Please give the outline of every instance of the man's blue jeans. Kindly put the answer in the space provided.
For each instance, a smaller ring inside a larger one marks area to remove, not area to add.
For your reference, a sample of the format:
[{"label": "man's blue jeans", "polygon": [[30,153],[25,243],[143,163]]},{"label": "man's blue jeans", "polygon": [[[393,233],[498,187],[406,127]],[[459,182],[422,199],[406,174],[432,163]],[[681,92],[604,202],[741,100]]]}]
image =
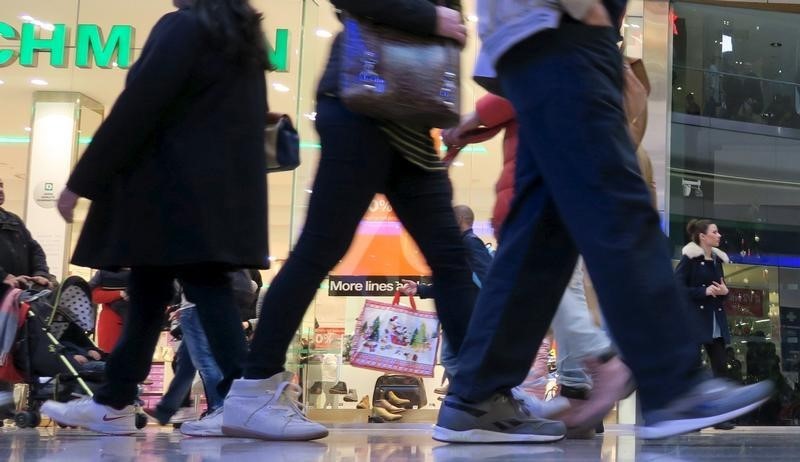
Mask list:
[{"label": "man's blue jeans", "polygon": [[212,355],[208,341],[199,319],[196,308],[193,306],[180,311],[180,323],[183,336],[181,344],[176,355],[177,366],[175,375],[167,391],[157,406],[159,411],[171,415],[175,413],[180,407],[191,388],[195,373],[199,371],[204,387],[209,410],[213,410],[221,406],[224,398],[219,395],[218,386],[222,380],[223,376]]},{"label": "man's blue jeans", "polygon": [[618,34],[612,27],[593,27],[566,21],[560,28],[539,33],[509,51],[496,66],[505,94],[515,107],[520,135],[515,178],[515,197],[500,236],[501,244],[477,301],[466,337],[459,352],[459,371],[449,391],[468,401],[480,402],[522,383],[551,321],[580,254],[585,258],[610,330],[638,385],[643,410],[659,408],[691,389],[702,379],[695,367],[698,346],[687,323],[686,303],[673,275],[669,250],[640,172],[627,130],[622,101],[622,58],[616,44]]}]

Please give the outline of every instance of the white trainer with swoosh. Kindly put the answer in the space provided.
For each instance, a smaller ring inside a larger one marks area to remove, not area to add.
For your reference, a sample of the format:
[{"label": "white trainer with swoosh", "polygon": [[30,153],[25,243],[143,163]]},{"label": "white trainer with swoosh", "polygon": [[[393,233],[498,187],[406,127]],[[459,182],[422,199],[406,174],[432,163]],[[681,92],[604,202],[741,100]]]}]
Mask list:
[{"label": "white trainer with swoosh", "polygon": [[79,427],[101,433],[113,435],[130,435],[138,432],[135,424],[136,416],[135,407],[131,405],[119,410],[97,403],[91,397],[62,403],[50,400],[42,405],[41,412],[62,425]]}]

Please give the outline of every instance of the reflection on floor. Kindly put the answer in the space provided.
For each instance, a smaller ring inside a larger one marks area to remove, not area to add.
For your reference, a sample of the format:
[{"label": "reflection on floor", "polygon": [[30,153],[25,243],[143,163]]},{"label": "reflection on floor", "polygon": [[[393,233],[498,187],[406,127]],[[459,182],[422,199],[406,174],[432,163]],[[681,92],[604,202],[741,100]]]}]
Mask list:
[{"label": "reflection on floor", "polygon": [[636,439],[632,431],[622,426],[611,426],[604,435],[591,440],[569,440],[547,445],[447,445],[431,440],[429,426],[384,424],[336,427],[332,429],[329,437],[318,442],[298,443],[284,443],[222,438],[183,438],[178,432],[150,428],[142,435],[135,437],[104,437],[82,431],[49,428],[36,430],[19,430],[8,428],[0,429],[0,461],[46,461],[50,462],[101,461],[175,461],[198,462],[226,461],[245,462],[325,462],[329,461],[358,462],[376,461],[381,462],[464,462],[477,460],[506,461],[592,461],[615,462],[642,461],[665,462],[692,461],[800,461],[800,428],[782,427],[748,427],[726,432],[708,431],[655,442],[644,442]]}]

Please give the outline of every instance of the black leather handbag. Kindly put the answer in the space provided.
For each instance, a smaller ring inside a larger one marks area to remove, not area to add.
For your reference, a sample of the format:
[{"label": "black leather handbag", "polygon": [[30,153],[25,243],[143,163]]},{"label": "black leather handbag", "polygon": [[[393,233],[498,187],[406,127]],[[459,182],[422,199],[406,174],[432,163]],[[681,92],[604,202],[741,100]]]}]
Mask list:
[{"label": "black leather handbag", "polygon": [[289,171],[296,168],[300,165],[299,144],[299,136],[288,115],[276,113],[267,113],[267,125],[265,131],[265,152],[267,164],[267,173],[274,172]]}]

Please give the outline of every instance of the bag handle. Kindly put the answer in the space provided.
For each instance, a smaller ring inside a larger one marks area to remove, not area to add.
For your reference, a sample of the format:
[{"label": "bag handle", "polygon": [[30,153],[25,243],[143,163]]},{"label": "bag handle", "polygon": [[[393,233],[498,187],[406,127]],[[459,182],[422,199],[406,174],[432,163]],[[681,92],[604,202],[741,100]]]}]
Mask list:
[{"label": "bag handle", "polygon": [[[402,295],[400,291],[399,290],[395,292],[395,293],[392,304],[394,305],[398,305],[400,301],[401,295]],[[413,296],[409,296],[409,299],[410,305],[413,311],[417,311],[415,300]]]}]

